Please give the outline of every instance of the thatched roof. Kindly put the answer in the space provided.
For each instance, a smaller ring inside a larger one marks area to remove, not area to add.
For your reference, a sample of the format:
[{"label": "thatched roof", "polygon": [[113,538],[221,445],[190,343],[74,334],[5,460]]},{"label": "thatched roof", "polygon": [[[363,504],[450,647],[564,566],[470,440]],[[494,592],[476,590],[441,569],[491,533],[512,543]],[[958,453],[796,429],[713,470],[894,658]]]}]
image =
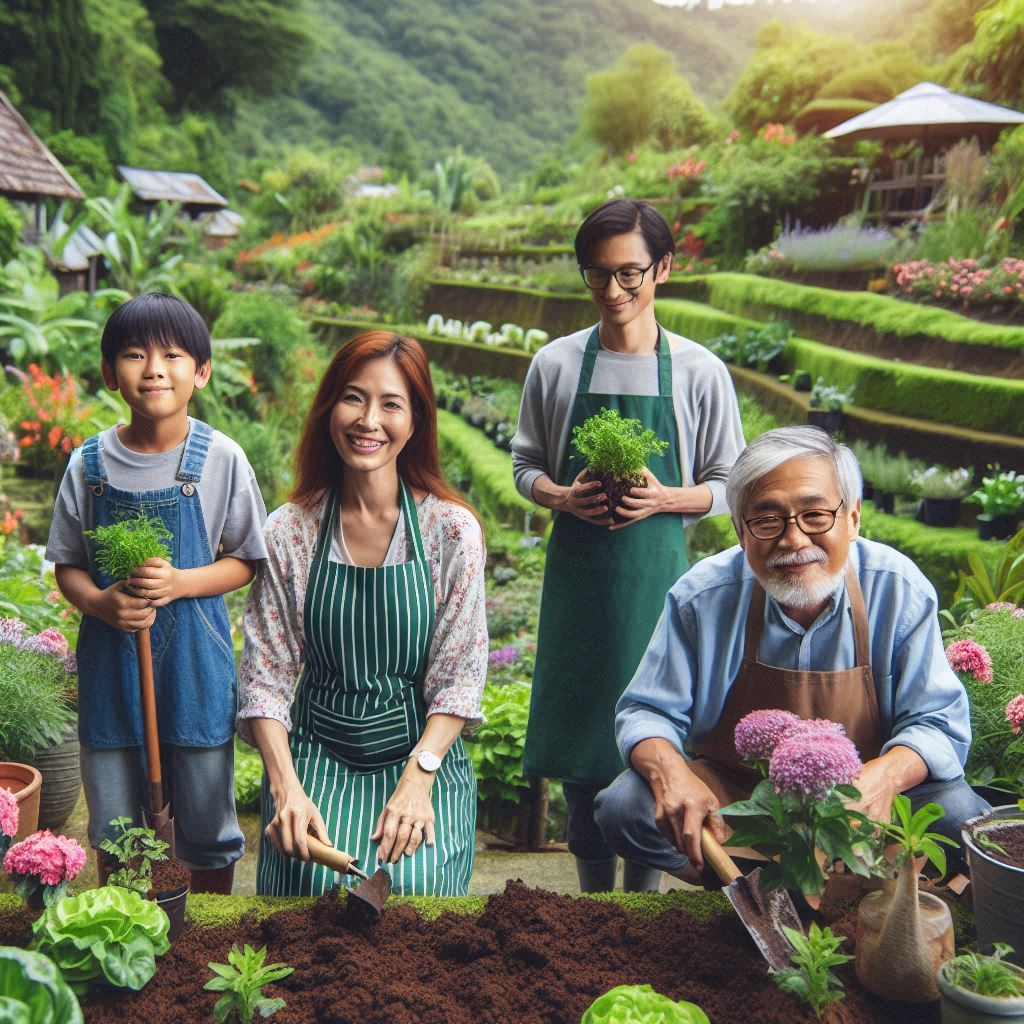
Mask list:
[{"label": "thatched roof", "polygon": [[81,200],[86,197],[75,181],[35,134],[4,93],[0,90],[0,195],[21,199],[38,199],[44,197]]},{"label": "thatched roof", "polygon": [[119,165],[117,169],[123,180],[127,182],[138,200],[145,202],[170,201],[193,207],[226,208],[229,202],[211,187],[200,175],[192,173],[165,171],[137,168]]}]

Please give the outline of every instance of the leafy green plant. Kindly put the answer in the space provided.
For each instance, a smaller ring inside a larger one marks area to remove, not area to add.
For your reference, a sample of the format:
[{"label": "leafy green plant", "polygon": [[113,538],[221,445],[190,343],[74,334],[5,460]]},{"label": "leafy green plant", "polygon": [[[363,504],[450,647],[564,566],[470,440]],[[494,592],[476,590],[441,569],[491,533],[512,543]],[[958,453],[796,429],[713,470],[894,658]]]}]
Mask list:
[{"label": "leafy green plant", "polygon": [[987,956],[972,952],[961,954],[946,962],[942,968],[944,979],[966,991],[992,998],[1011,998],[1024,996],[1024,972],[1014,965],[1005,963],[1004,959],[1013,952],[1013,948],[1004,943],[995,943],[993,954]]},{"label": "leafy green plant", "polygon": [[[64,734],[75,720],[76,677],[68,668],[65,658],[45,650],[26,649],[20,637],[0,642],[0,742],[0,760],[30,761],[40,749],[60,742]],[[14,620],[2,620],[7,625]]]},{"label": "leafy green plant", "polygon": [[115,579],[125,579],[138,567],[151,558],[170,560],[171,554],[165,542],[173,537],[159,517],[150,518],[141,512],[135,519],[128,519],[106,526],[98,526],[95,530],[84,531],[84,535],[94,540],[97,547],[97,563],[101,572]]},{"label": "leafy green plant", "polygon": [[643,480],[643,471],[650,456],[663,452],[669,444],[658,439],[653,431],[644,427],[641,420],[621,417],[617,409],[603,409],[572,429],[572,443],[593,474],[606,474],[618,480]]},{"label": "leafy green plant", "polygon": [[[0,533],[0,616],[18,619],[24,622],[29,632],[42,632],[51,627],[59,629],[68,640],[70,648],[74,648],[81,614],[66,602],[57,590],[52,568],[47,567],[41,546],[20,544],[15,534],[5,536]],[[0,696],[0,705],[7,706]]]},{"label": "leafy green plant", "polygon": [[0,947],[0,1019],[15,1024],[82,1024],[83,1016],[77,998],[52,960],[40,953],[15,947]]},{"label": "leafy green plant", "polygon": [[998,465],[989,465],[990,474],[983,477],[981,485],[966,498],[967,502],[979,505],[982,509],[983,514],[990,516],[1011,515],[1019,514],[1024,507],[1024,475],[1013,471],[1001,471]]},{"label": "leafy green plant", "polygon": [[155,831],[144,827],[133,826],[132,819],[126,816],[114,818],[109,824],[120,832],[114,839],[103,839],[100,849],[118,861],[119,868],[108,876],[108,884],[121,886],[146,896],[151,887],[152,873],[156,864],[168,859],[169,844],[157,838]]},{"label": "leafy green plant", "polygon": [[619,985],[598,997],[583,1014],[580,1024],[710,1024],[709,1018],[699,1006],[686,1000],[677,1002],[657,992],[648,984],[638,985]]},{"label": "leafy green plant", "polygon": [[952,468],[941,466],[932,466],[927,469],[913,473],[910,479],[910,483],[913,493],[923,498],[946,499],[963,498],[970,490],[974,467]]},{"label": "leafy green plant", "polygon": [[486,685],[482,701],[482,709],[486,720],[475,731],[466,744],[477,780],[480,801],[496,800],[517,803],[529,785],[522,772],[522,760],[531,691],[528,683],[514,683],[506,686]]},{"label": "leafy green plant", "polygon": [[262,778],[263,778],[263,763],[261,757],[249,748],[243,749],[236,742],[234,762],[234,782],[235,800],[237,809],[250,811],[259,809]]},{"label": "leafy green plant", "polygon": [[282,979],[293,973],[294,969],[281,963],[265,965],[267,950],[265,946],[256,952],[247,943],[242,951],[234,945],[228,955],[228,964],[211,962],[207,965],[216,976],[204,985],[205,990],[225,993],[213,1007],[216,1024],[251,1024],[255,1014],[267,1019],[287,1004],[284,999],[263,997],[262,990],[264,986]]},{"label": "leafy green plant", "polygon": [[1024,528],[1008,541],[994,570],[990,572],[984,561],[975,553],[969,554],[967,558],[970,573],[961,570],[957,589],[954,595],[954,603],[959,603],[965,596],[969,596],[981,608],[993,603],[1008,602],[1020,605],[1024,597]]},{"label": "leafy green plant", "polygon": [[167,914],[154,902],[144,899],[136,892],[117,886],[105,886],[62,899],[48,908],[33,924],[33,947],[53,960],[74,992],[82,995],[94,982],[103,981],[113,986],[141,990],[156,972],[156,958],[169,950]]},{"label": "leafy green plant", "polygon": [[943,808],[935,803],[927,803],[911,815],[911,802],[907,796],[899,793],[894,799],[892,809],[893,821],[889,823],[875,822],[881,831],[899,846],[897,865],[901,865],[915,857],[923,855],[934,865],[942,876],[946,870],[946,856],[939,843],[956,846],[955,841],[938,833],[928,831],[928,825],[944,816]]},{"label": "leafy green plant", "polygon": [[838,948],[845,940],[845,936],[835,936],[829,927],[820,928],[817,922],[812,922],[807,935],[801,934],[798,930],[783,926],[783,930],[792,948],[790,956],[794,966],[780,969],[771,968],[770,973],[774,982],[782,989],[795,995],[809,1006],[820,1020],[825,1006],[844,997],[843,985],[833,973],[833,968],[854,959],[851,955],[837,953]]},{"label": "leafy green plant", "polygon": [[836,385],[825,384],[824,378],[818,377],[812,388],[809,401],[811,408],[821,409],[834,412],[839,412],[853,400],[854,388],[842,388]]}]

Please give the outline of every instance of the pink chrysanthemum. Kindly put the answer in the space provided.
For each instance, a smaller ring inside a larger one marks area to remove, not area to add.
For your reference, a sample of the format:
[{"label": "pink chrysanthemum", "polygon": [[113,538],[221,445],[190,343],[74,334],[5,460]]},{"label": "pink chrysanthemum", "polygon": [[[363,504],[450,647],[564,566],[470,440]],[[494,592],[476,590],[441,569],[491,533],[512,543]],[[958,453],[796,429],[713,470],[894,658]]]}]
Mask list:
[{"label": "pink chrysanthemum", "polygon": [[1010,724],[1014,733],[1019,735],[1024,725],[1024,694],[1021,694],[1009,701],[1005,709],[1005,715]]},{"label": "pink chrysanthemum", "polygon": [[737,753],[741,760],[745,762],[767,761],[771,757],[772,752],[785,734],[800,721],[798,716],[790,712],[778,709],[767,709],[750,712],[737,723],[734,733],[734,740]]},{"label": "pink chrysanthemum", "polygon": [[955,672],[969,674],[981,683],[991,683],[993,679],[993,669],[991,659],[987,651],[973,640],[963,639],[950,644],[945,651],[949,663]]},{"label": "pink chrysanthemum", "polygon": [[23,641],[26,628],[25,623],[16,618],[0,617],[0,644],[12,644],[20,647]]},{"label": "pink chrysanthemum", "polygon": [[1011,614],[1015,618],[1024,618],[1024,607],[1019,606],[1011,602],[1003,601],[990,603],[986,607],[986,611],[1004,611]]},{"label": "pink chrysanthemum", "polygon": [[58,837],[47,829],[35,833],[11,847],[6,853],[3,863],[4,870],[9,874],[37,876],[43,885],[57,885],[64,881],[69,881],[78,875],[86,863],[86,854],[77,841],[62,835]]},{"label": "pink chrysanthemum", "polygon": [[769,777],[778,792],[817,798],[824,797],[834,786],[855,783],[863,768],[857,749],[847,737],[833,733],[820,733],[816,736],[786,736],[779,743],[772,754],[769,766]]},{"label": "pink chrysanthemum", "polygon": [[12,791],[8,788],[0,787],[0,834],[11,838],[16,834],[19,824],[19,809],[17,801]]},{"label": "pink chrysanthemum", "polygon": [[23,645],[26,650],[34,651],[39,653],[52,654],[65,659],[70,650],[68,641],[60,631],[51,627],[24,640]]}]

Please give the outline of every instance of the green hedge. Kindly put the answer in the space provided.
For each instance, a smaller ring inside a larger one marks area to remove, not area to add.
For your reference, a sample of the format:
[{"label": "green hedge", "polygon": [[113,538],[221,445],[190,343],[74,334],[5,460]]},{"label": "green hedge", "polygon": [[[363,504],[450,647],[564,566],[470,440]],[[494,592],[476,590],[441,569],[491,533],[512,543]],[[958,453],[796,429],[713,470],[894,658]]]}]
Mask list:
[{"label": "green hedge", "polygon": [[531,528],[533,532],[542,533],[550,523],[551,513],[522,497],[514,486],[511,456],[498,448],[481,432],[453,413],[439,409],[437,414],[440,445],[443,453],[449,450],[465,461],[468,466],[474,489],[479,496],[485,511],[501,523],[518,529],[526,512],[532,513]]},{"label": "green hedge", "polygon": [[709,303],[719,309],[739,315],[764,319],[767,313],[792,311],[816,316],[829,321],[846,321],[885,334],[901,337],[915,336],[937,338],[953,344],[976,345],[1024,351],[1024,327],[1010,327],[984,323],[948,310],[926,306],[884,295],[822,288],[753,275],[733,273],[721,273],[683,279],[678,287],[690,289],[690,298]]},{"label": "green hedge", "polygon": [[[855,387],[855,405],[906,417],[1017,437],[1024,435],[1024,381],[989,377],[889,361],[836,348],[807,339],[793,338],[780,358],[788,372],[798,367],[835,385]],[[719,334],[759,327],[757,322],[692,301],[668,299],[655,303],[659,321],[668,329],[702,342]]]}]

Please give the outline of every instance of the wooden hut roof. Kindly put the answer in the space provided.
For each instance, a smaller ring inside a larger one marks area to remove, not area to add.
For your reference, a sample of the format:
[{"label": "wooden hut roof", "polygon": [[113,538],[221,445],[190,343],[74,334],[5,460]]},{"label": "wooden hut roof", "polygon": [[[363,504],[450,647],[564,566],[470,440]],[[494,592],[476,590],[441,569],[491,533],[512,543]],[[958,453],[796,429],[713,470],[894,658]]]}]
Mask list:
[{"label": "wooden hut roof", "polygon": [[86,196],[71,176],[35,134],[4,93],[0,90],[0,195],[22,199],[38,199],[44,197],[81,200]]},{"label": "wooden hut roof", "polygon": [[144,202],[170,201],[189,206],[202,206],[214,208],[226,208],[229,202],[211,187],[200,175],[193,173],[165,171],[137,168],[119,165],[118,172],[131,188],[136,197]]}]

